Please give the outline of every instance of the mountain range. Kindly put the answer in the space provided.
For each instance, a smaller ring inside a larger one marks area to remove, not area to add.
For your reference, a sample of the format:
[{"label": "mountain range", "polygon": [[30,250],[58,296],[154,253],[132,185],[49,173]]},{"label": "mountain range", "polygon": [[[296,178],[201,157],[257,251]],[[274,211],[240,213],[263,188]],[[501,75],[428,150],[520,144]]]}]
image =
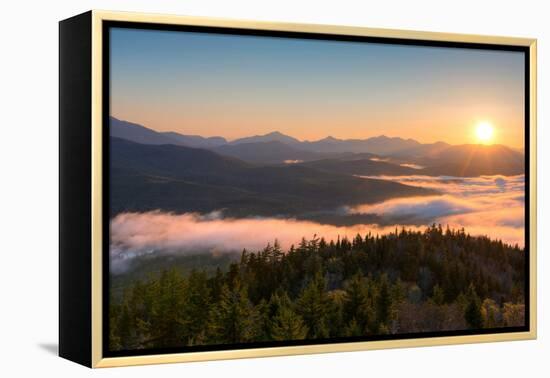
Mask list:
[{"label": "mountain range", "polygon": [[192,147],[209,148],[226,144],[227,142],[223,137],[214,137],[206,138],[195,135],[185,135],[174,132],[158,132],[138,124],[120,120],[110,116],[110,136],[126,139],[137,143],[157,145],[168,144],[183,145]]},{"label": "mountain range", "polygon": [[222,146],[229,146],[246,145],[277,142],[298,150],[324,154],[359,153],[370,153],[380,155],[389,155],[404,156],[420,154],[443,148],[450,145],[442,142],[431,144],[422,144],[415,140],[396,137],[379,136],[366,139],[338,139],[330,136],[317,141],[302,141],[276,131],[263,135],[251,136],[229,141],[222,137],[203,137],[195,135],[186,135],[174,132],[158,132],[140,125],[110,117],[110,135],[144,144],[170,144],[183,145],[188,147],[211,148]]},{"label": "mountain range", "polygon": [[323,171],[297,164],[258,166],[235,158],[224,156],[209,150],[169,144],[163,145],[142,144],[115,137],[110,137],[110,161],[111,215],[129,211],[146,211],[158,209],[177,212],[198,212],[205,213],[222,209],[227,216],[237,217],[260,216],[288,216],[306,218],[310,215],[348,205],[378,202],[389,198],[435,194],[433,191],[383,180],[358,178],[352,175]]},{"label": "mountain range", "polygon": [[423,144],[415,140],[396,137],[381,136],[364,139],[349,139],[345,140],[329,137],[316,141],[304,141],[276,132],[228,141],[222,137],[206,137],[180,134],[175,132],[158,132],[137,124],[119,120],[111,116],[110,129],[110,136],[148,145],[173,145],[207,149],[224,156],[236,158],[255,165],[269,165],[292,164],[328,171],[356,175],[402,175],[409,174],[467,176],[490,175],[513,175],[525,173],[524,153],[502,145],[452,145],[442,142]]},{"label": "mountain range", "polygon": [[436,191],[375,178],[381,176],[433,175],[438,176],[515,175],[524,173],[524,154],[502,145],[451,145],[444,143],[422,144],[411,139],[378,137],[361,140],[340,140],[330,137],[315,142],[301,141],[277,132],[230,141],[220,137],[205,137],[167,132],[158,132],[140,125],[112,118],[110,130],[110,159],[111,215],[131,211],[161,210],[180,213],[187,212],[207,213],[222,209],[224,216],[237,217],[265,216],[270,217],[289,217],[339,225],[363,223],[380,223],[375,214],[347,214],[342,208],[367,203],[374,203],[393,198],[438,194]]}]

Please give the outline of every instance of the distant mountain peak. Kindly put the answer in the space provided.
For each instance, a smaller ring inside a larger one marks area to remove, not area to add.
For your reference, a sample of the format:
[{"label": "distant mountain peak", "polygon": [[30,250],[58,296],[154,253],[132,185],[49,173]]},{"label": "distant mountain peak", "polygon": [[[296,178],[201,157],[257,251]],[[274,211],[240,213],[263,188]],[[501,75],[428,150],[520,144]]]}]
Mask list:
[{"label": "distant mountain peak", "polygon": [[398,137],[392,137],[382,134],[381,135],[374,137],[369,138],[366,140],[379,141],[388,141],[401,142],[405,142],[419,144],[421,143],[416,140],[411,138],[404,139],[406,138]]},{"label": "distant mountain peak", "polygon": [[274,131],[263,135],[256,135],[248,137],[239,138],[231,142],[231,144],[251,143],[262,142],[277,141],[292,145],[296,145],[302,142],[297,139],[282,133],[278,131]]},{"label": "distant mountain peak", "polygon": [[226,143],[225,139],[221,137],[212,137],[206,138],[196,135],[185,135],[175,132],[159,132],[148,128],[138,124],[127,121],[120,120],[112,116],[110,118],[110,135],[138,143],[155,145],[170,144],[199,148],[204,148],[215,147]]},{"label": "distant mountain peak", "polygon": [[278,131],[273,131],[267,134],[264,135],[266,136],[283,136],[288,137],[288,135],[286,135]]}]

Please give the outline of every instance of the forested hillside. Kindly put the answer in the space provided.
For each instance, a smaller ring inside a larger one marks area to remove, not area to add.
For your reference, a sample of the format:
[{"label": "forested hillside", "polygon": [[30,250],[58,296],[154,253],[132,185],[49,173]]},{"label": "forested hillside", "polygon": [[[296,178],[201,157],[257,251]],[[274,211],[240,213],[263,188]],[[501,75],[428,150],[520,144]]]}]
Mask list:
[{"label": "forested hillside", "polygon": [[434,225],[424,232],[398,231],[382,236],[357,236],[352,240],[345,239],[330,241],[315,237],[285,251],[276,243],[256,252],[244,250],[239,262],[232,263],[227,270],[218,269],[215,273],[198,270],[182,273],[174,268],[129,285],[121,296],[111,298],[109,328],[110,350],[176,347],[211,344],[226,344],[286,340],[320,339],[341,337],[522,326],[525,320],[524,291],[524,249],[481,237],[473,237],[460,230],[446,230]]},{"label": "forested hillside", "polygon": [[235,217],[264,216],[300,216],[310,212],[331,210],[347,205],[379,202],[390,198],[432,195],[437,191],[382,180],[358,178],[348,174],[320,171],[312,168],[294,165],[259,167],[234,158],[220,155],[208,150],[172,145],[146,145],[111,137],[110,207],[112,216],[123,212],[160,210],[178,212],[199,212],[204,213],[224,209],[224,214]]}]

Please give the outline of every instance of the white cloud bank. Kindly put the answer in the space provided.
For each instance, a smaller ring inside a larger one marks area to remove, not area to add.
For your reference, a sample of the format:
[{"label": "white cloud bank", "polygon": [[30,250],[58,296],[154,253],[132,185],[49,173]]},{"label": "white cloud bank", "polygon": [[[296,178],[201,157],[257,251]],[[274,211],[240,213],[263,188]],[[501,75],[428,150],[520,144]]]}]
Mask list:
[{"label": "white cloud bank", "polygon": [[202,215],[195,213],[176,214],[157,211],[142,213],[122,213],[111,220],[111,269],[125,265],[125,261],[139,255],[162,252],[177,253],[190,253],[208,250],[214,252],[239,251],[245,248],[256,251],[277,239],[284,249],[300,242],[302,237],[309,238],[316,234],[330,240],[345,236],[352,238],[357,234],[384,234],[401,227],[423,231],[427,225],[435,222],[455,228],[463,228],[472,235],[486,235],[513,244],[524,245],[524,176],[486,176],[471,178],[412,176],[378,177],[411,185],[436,189],[445,194],[435,196],[394,199],[378,203],[347,208],[349,214],[376,214],[384,219],[388,227],[375,224],[362,224],[350,226],[335,226],[293,219],[263,218],[231,219],[222,217],[220,211]]},{"label": "white cloud bank", "polygon": [[484,176],[472,178],[413,176],[377,177],[410,185],[434,189],[446,194],[435,196],[391,199],[377,204],[355,206],[348,209],[349,213],[360,214],[376,214],[388,220],[406,220],[416,224],[420,221],[427,223],[435,222],[455,228],[464,227],[467,232],[476,235],[487,235],[493,238],[497,238],[509,243],[523,246],[524,242],[525,211],[524,207],[525,191],[524,175],[516,176]]},{"label": "white cloud bank", "polygon": [[[117,215],[111,222],[111,259],[121,260],[158,251],[170,251],[180,253],[209,250],[215,252],[240,251],[244,248],[255,251],[264,248],[268,242],[273,243],[276,238],[284,249],[289,248],[291,244],[298,244],[303,237],[310,238],[315,235],[322,236],[327,240],[345,236],[352,238],[359,233],[365,235],[369,232],[383,234],[394,230],[396,226],[384,227],[363,224],[346,227],[340,227],[293,219],[261,218],[236,219],[230,218],[222,219],[217,212],[204,215],[194,213],[176,214],[157,211],[142,213],[125,213]],[[424,229],[414,226],[410,226],[415,229]]]}]

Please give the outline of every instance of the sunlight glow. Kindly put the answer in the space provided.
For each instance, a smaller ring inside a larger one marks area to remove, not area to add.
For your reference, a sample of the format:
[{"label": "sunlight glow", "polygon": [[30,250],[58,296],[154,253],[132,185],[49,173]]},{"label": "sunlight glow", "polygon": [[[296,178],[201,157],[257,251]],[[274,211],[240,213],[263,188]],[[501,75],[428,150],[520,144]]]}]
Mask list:
[{"label": "sunlight glow", "polygon": [[491,123],[484,121],[477,124],[475,132],[478,142],[485,144],[489,144],[492,142],[494,131],[494,129]]}]

